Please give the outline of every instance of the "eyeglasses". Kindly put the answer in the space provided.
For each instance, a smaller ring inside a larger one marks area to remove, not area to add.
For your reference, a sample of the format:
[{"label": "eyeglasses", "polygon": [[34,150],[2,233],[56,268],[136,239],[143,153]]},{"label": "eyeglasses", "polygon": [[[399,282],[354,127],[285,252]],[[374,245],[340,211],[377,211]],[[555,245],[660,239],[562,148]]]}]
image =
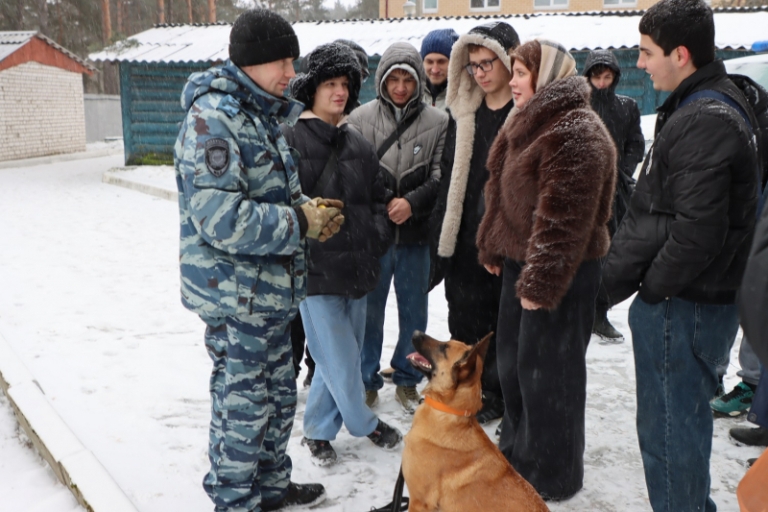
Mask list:
[{"label": "eyeglasses", "polygon": [[479,69],[486,73],[490,72],[493,68],[493,62],[497,60],[500,57],[495,57],[489,60],[484,60],[478,63],[473,63],[471,62],[464,67],[470,76],[474,76],[476,74],[476,70]]}]

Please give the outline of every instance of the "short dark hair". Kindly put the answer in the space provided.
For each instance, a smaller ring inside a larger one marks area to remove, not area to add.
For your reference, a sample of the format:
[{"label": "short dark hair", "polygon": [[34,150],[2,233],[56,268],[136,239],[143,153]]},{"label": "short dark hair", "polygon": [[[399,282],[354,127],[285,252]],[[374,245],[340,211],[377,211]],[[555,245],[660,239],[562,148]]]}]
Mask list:
[{"label": "short dark hair", "polygon": [[686,47],[691,54],[693,65],[698,69],[714,61],[715,57],[715,30],[712,9],[702,0],[661,0],[646,10],[639,24],[639,30],[641,34],[649,36],[655,44],[662,48],[666,57],[675,49],[680,46]]},{"label": "short dark hair", "polygon": [[596,64],[589,69],[589,77],[591,78],[600,75],[606,71],[611,71],[615,78],[616,73],[614,69],[609,66],[605,64]]}]

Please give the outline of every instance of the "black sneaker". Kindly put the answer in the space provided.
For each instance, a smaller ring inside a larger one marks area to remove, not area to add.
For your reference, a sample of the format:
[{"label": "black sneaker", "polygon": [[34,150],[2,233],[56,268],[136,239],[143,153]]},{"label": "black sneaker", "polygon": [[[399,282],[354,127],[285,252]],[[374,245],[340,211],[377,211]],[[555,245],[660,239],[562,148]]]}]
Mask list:
[{"label": "black sneaker", "polygon": [[337,460],[337,454],[328,440],[315,440],[304,437],[302,440],[301,444],[309,447],[311,454],[311,462],[318,466],[328,466],[334,464]]},{"label": "black sneaker", "polygon": [[320,503],[325,500],[326,496],[323,484],[297,484],[291,481],[287,487],[288,492],[282,500],[274,504],[270,505],[262,504],[261,509],[265,512],[275,511],[290,507],[297,508],[306,508]]},{"label": "black sneaker", "polygon": [[483,405],[476,415],[476,418],[480,424],[485,424],[502,417],[504,413],[504,406],[503,399],[491,393],[483,393],[482,398]]},{"label": "black sneaker", "polygon": [[396,447],[402,439],[402,435],[399,430],[390,426],[379,419],[376,427],[372,433],[367,436],[373,443],[380,447],[387,449],[391,449]]},{"label": "black sneaker", "polygon": [[768,429],[759,427],[753,428],[734,427],[729,430],[729,437],[738,444],[749,446],[765,447],[768,446]]},{"label": "black sneaker", "polygon": [[500,438],[502,430],[502,422],[500,422],[495,431],[495,436],[498,438]]},{"label": "black sneaker", "polygon": [[757,458],[751,458],[747,460],[747,466],[751,468],[757,460]]},{"label": "black sneaker", "polygon": [[607,317],[607,312],[605,313],[596,312],[593,325],[592,333],[596,335],[606,343],[621,343],[624,341],[624,337],[610,322]]}]

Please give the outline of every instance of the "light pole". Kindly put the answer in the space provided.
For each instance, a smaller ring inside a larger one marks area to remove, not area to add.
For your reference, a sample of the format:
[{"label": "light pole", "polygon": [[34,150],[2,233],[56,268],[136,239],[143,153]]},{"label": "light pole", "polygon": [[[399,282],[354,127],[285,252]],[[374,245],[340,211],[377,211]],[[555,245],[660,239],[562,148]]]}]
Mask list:
[{"label": "light pole", "polygon": [[416,9],[416,4],[412,1],[414,0],[406,0],[406,1],[403,5],[403,10],[406,17],[410,18],[414,16]]}]

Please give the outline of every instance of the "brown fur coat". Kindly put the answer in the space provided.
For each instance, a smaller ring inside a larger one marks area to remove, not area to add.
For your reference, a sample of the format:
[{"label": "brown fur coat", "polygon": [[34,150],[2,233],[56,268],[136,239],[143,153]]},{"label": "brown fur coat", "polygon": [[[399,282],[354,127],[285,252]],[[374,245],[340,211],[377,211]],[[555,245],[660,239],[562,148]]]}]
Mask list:
[{"label": "brown fur coat", "polygon": [[485,188],[485,214],[478,232],[477,241],[480,263],[501,266],[505,258],[527,262],[517,282],[517,296],[532,301],[547,309],[555,309],[567,291],[578,268],[583,261],[602,257],[607,253],[610,241],[606,224],[610,218],[616,175],[616,160],[614,143],[600,119],[590,108],[590,89],[584,77],[571,77],[555,81],[539,90],[503,128],[491,148],[487,164],[490,176]]}]

